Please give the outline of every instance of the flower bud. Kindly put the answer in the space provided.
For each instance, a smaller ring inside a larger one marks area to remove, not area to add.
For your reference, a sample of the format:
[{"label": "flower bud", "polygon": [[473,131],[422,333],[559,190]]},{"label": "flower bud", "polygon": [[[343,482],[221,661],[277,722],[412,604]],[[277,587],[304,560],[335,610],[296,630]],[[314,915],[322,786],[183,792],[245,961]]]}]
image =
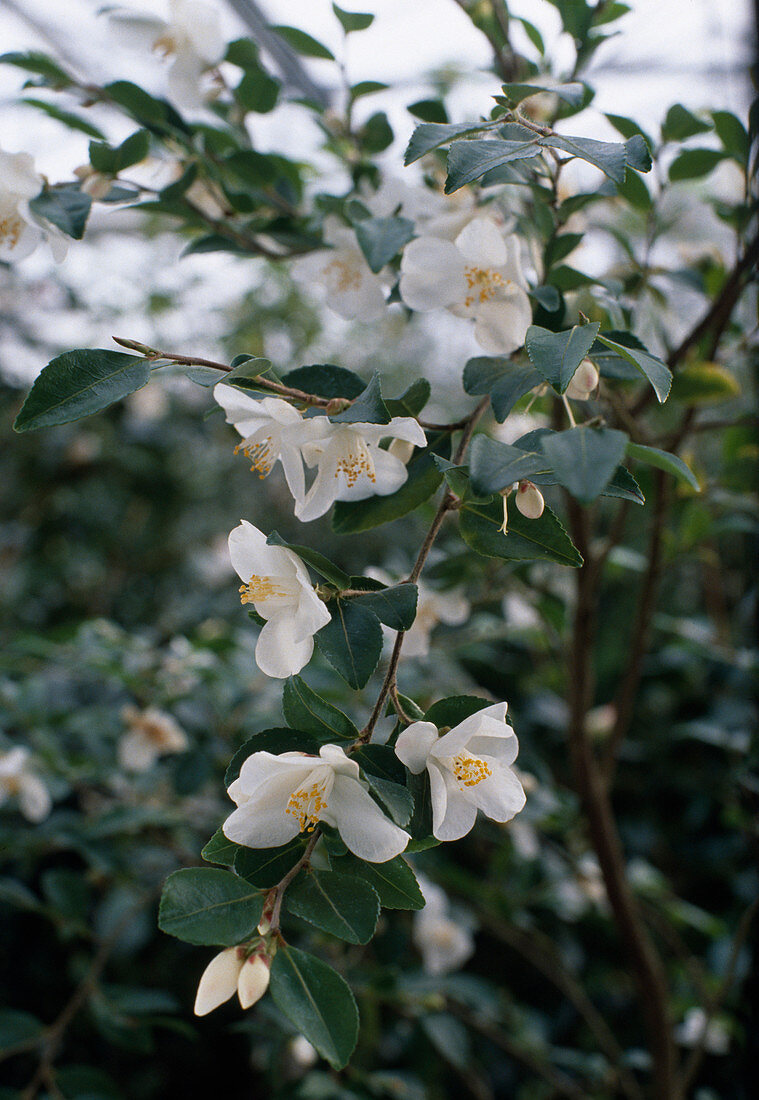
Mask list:
[{"label": "flower bud", "polygon": [[396,438],[392,440],[388,449],[390,454],[399,459],[405,465],[408,463],[414,452],[414,444],[404,439]]},{"label": "flower bud", "polygon": [[203,972],[198,987],[194,1009],[196,1015],[203,1016],[209,1013],[229,999],[238,990],[238,981],[243,967],[244,955],[238,948],[232,947],[221,952],[214,957]]},{"label": "flower bud", "polygon": [[587,400],[600,381],[597,369],[590,359],[585,358],[578,367],[569,383],[565,393],[567,397],[578,400]]},{"label": "flower bud", "polygon": [[267,990],[270,979],[270,969],[271,963],[268,957],[256,954],[249,957],[244,963],[240,971],[237,986],[238,997],[242,1008],[247,1009],[259,1000]]},{"label": "flower bud", "polygon": [[113,185],[113,181],[110,177],[95,170],[89,165],[84,165],[75,169],[74,173],[80,181],[80,190],[88,195],[95,201],[102,199],[109,193]]},{"label": "flower bud", "polygon": [[528,481],[521,481],[516,492],[516,505],[521,514],[529,519],[538,519],[543,514],[544,506],[544,499],[541,493],[534,484]]}]

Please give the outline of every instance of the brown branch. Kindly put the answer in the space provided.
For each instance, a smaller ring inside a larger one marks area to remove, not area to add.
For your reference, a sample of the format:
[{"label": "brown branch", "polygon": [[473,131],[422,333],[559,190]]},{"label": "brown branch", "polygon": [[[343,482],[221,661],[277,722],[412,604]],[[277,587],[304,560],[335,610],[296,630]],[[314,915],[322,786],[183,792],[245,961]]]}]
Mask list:
[{"label": "brown branch", "polygon": [[275,888],[275,895],[272,910],[270,925],[270,930],[273,935],[279,932],[281,910],[286,890],[290,884],[298,874],[309,862],[317,842],[321,835],[320,829],[316,828],[313,833],[302,856],[280,881]]}]

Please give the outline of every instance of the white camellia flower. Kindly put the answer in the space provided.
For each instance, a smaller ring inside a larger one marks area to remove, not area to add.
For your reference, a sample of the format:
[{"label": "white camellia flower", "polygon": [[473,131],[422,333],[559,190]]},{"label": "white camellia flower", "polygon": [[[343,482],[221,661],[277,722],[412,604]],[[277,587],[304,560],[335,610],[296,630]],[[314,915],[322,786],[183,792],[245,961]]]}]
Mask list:
[{"label": "white camellia flower", "polygon": [[396,491],[408,479],[406,464],[397,456],[379,446],[382,439],[400,439],[419,447],[426,446],[425,434],[417,421],[409,417],[395,417],[387,424],[359,423],[333,424],[325,418],[317,418],[326,430],[320,439],[303,444],[302,451],[306,464],[317,469],[316,476],[304,500],[296,503],[295,514],[301,521],[307,522],[324,515],[335,501],[357,501],[376,495],[387,495]]},{"label": "white camellia flower", "polygon": [[424,909],[414,912],[412,939],[422,957],[424,970],[431,975],[441,975],[460,968],[474,952],[474,942],[470,927],[461,921],[453,919],[447,896],[441,888],[420,874],[417,878],[426,903]]},{"label": "white camellia flower", "polygon": [[458,316],[475,320],[475,340],[490,355],[509,354],[521,346],[532,320],[532,313],[519,258],[517,238],[512,235],[505,239],[500,228],[492,218],[476,216],[459,232],[454,241],[426,235],[410,242],[404,250],[401,265],[400,296],[411,309],[424,312],[444,308]]},{"label": "white camellia flower", "polygon": [[310,660],[314,646],[313,635],[330,621],[330,614],[318,596],[301,559],[293,552],[283,547],[267,544],[265,534],[243,519],[229,536],[229,548],[232,565],[244,583],[240,588],[242,604],[253,604],[256,613],[266,620],[256,645],[255,659],[263,674],[276,678],[285,678],[300,671]]},{"label": "white camellia flower", "polygon": [[187,736],[171,715],[155,707],[151,707],[141,710],[133,706],[125,706],[120,714],[128,726],[128,730],[120,739],[118,746],[118,757],[120,765],[126,770],[136,772],[148,771],[160,756],[184,752],[188,746]]},{"label": "white camellia flower", "polygon": [[179,106],[194,108],[203,105],[202,84],[203,73],[223,61],[226,46],[217,9],[201,0],[169,0],[169,17],[167,21],[149,13],[140,13],[124,9],[109,12],[109,19],[123,41],[137,48],[149,48],[172,61],[168,76],[170,95]]},{"label": "white camellia flower", "polygon": [[219,382],[214,389],[214,399],[225,409],[227,422],[233,424],[244,440],[236,447],[252,461],[252,468],[262,479],[268,475],[277,461],[281,462],[289,489],[296,501],[302,501],[305,495],[305,479],[301,447],[305,442],[316,440],[324,431],[325,418],[304,419],[300,412],[287,402],[273,397],[254,399],[231,385]]},{"label": "white camellia flower", "polygon": [[43,782],[29,766],[29,751],[25,747],[17,746],[4,753],[0,753],[0,805],[9,797],[16,796],[22,814],[31,822],[38,823],[49,815],[52,805],[51,797]]},{"label": "white camellia flower", "polygon": [[246,1009],[259,1000],[267,990],[270,978],[270,959],[265,953],[258,951],[248,956],[244,947],[232,947],[222,951],[213,958],[204,971],[199,982],[194,1009],[196,1015],[205,1016],[237,993],[242,1008]]},{"label": "white camellia flower", "polygon": [[305,283],[322,285],[326,291],[326,305],[344,319],[367,322],[379,319],[387,311],[383,279],[371,270],[360,247],[354,231],[332,216],[325,220],[323,236],[330,248],[316,251],[296,261],[292,267],[293,276]]},{"label": "white camellia flower", "polygon": [[357,762],[348,758],[341,747],[332,744],[320,747],[319,757],[299,752],[288,752],[277,755],[264,751],[255,752],[243,763],[238,779],[231,784],[228,793],[238,807],[223,824],[223,833],[232,841],[256,849],[283,846],[300,833],[311,833],[320,821],[335,827],[349,850],[363,860],[378,863],[386,862],[403,852],[410,836],[388,819],[363,785]]},{"label": "white camellia flower", "polygon": [[412,773],[419,774],[426,768],[430,778],[434,836],[441,841],[457,840],[467,834],[474,825],[478,809],[495,821],[507,822],[525,805],[524,789],[511,766],[518,754],[518,742],[512,728],[505,723],[507,704],[497,703],[476,712],[441,737],[433,723],[421,721],[413,723],[400,733],[395,746],[396,755]]},{"label": "white camellia flower", "polygon": [[65,258],[67,246],[64,236],[48,223],[36,218],[29,206],[30,201],[39,195],[44,185],[43,177],[35,171],[33,157],[26,152],[8,153],[0,149],[0,261],[19,261],[30,255],[43,240],[47,239],[54,257],[58,262]]}]

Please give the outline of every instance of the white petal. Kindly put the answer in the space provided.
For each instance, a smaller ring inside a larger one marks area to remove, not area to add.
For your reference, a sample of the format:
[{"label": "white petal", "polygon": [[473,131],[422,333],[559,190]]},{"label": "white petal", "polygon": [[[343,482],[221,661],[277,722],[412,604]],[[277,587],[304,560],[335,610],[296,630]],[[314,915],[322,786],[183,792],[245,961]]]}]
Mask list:
[{"label": "white petal", "polygon": [[341,774],[354,779],[358,779],[360,772],[359,766],[357,762],[346,755],[345,751],[341,746],[333,744],[328,744],[320,747],[319,754],[320,758],[326,762],[334,770],[336,774]]},{"label": "white petal", "polygon": [[208,65],[214,65],[222,60],[225,50],[225,43],[221,28],[218,12],[215,8],[202,0],[185,0],[181,5],[181,12],[178,19],[195,52]]},{"label": "white petal", "polygon": [[327,453],[319,464],[316,477],[303,501],[296,501],[295,514],[302,522],[309,522],[325,514],[333,504],[341,485],[336,475],[337,459],[332,453]]},{"label": "white petal", "polygon": [[178,107],[193,110],[201,107],[205,104],[202,89],[202,77],[207,65],[200,57],[190,51],[183,51],[176,55],[168,73],[168,83],[171,99]]},{"label": "white petal", "polygon": [[287,614],[271,618],[263,627],[256,645],[255,658],[259,668],[265,675],[275,678],[286,678],[299,672],[309,661],[313,652],[314,644],[312,634],[302,639],[296,622]]},{"label": "white petal", "polygon": [[148,771],[154,764],[159,754],[156,746],[140,731],[127,732],[120,738],[117,749],[117,753],[119,764],[124,770],[138,773]]},{"label": "white petal", "polygon": [[325,816],[333,819],[342,839],[350,851],[361,859],[375,863],[386,862],[403,852],[411,836],[388,819],[357,780],[337,773],[329,803],[329,812]]},{"label": "white petal", "polygon": [[448,306],[466,295],[466,283],[462,258],[455,246],[451,242],[431,237],[421,237],[410,242],[405,248],[401,262],[400,295],[406,305],[417,311],[428,311]]},{"label": "white petal", "polygon": [[299,826],[293,815],[285,812],[289,797],[298,786],[292,782],[292,776],[284,774],[257,788],[245,803],[232,812],[222,825],[224,836],[237,843],[252,848],[264,848],[277,847],[286,843],[298,834]]},{"label": "white petal", "polygon": [[302,456],[300,450],[293,446],[283,445],[279,456],[288,487],[295,501],[300,501],[304,499],[306,490],[305,485],[305,477]]},{"label": "white petal", "polygon": [[440,738],[434,747],[433,755],[438,758],[453,756],[466,747],[471,739],[482,731],[487,730],[490,736],[513,735],[513,730],[504,723],[508,704],[500,702],[488,706],[472,714]]},{"label": "white petal", "polygon": [[374,467],[374,481],[366,474],[360,474],[352,484],[348,483],[345,475],[341,472],[339,478],[340,486],[336,499],[344,501],[353,501],[365,499],[375,495],[388,495],[398,490],[408,479],[408,469],[398,458],[386,451],[379,448],[371,447],[370,452]]},{"label": "white petal", "polygon": [[395,753],[400,760],[412,773],[417,774],[421,773],[427,765],[427,759],[431,749],[438,740],[438,729],[433,723],[418,721],[410,725],[400,733],[395,745]]},{"label": "white petal", "polygon": [[238,977],[243,964],[235,946],[221,952],[214,957],[203,972],[198,987],[194,1008],[194,1013],[200,1017],[209,1013],[229,999],[237,990]]},{"label": "white petal", "polygon": [[166,28],[167,24],[165,20],[146,14],[130,12],[125,9],[108,13],[108,20],[115,39],[119,44],[129,48],[142,50],[147,53],[152,49],[154,43]]},{"label": "white petal", "polygon": [[37,823],[43,820],[49,815],[52,805],[51,797],[43,782],[36,776],[27,773],[21,776],[19,783],[19,805],[22,813],[29,821]]},{"label": "white petal", "polygon": [[479,345],[490,355],[500,355],[509,354],[523,345],[527,330],[532,322],[532,313],[528,296],[521,288],[512,287],[506,297],[485,302],[476,308],[475,337]]},{"label": "white petal", "polygon": [[331,616],[325,604],[318,596],[312,586],[303,587],[293,615],[293,633],[296,641],[304,641],[330,622]]},{"label": "white petal", "polygon": [[[228,789],[228,793],[236,802],[245,801],[263,784],[287,774],[294,790],[313,768],[315,757],[302,753],[290,752],[275,754],[265,751],[253,752],[243,763],[238,778]],[[238,801],[238,791],[242,798]]]},{"label": "white petal", "polygon": [[269,986],[270,974],[270,968],[262,957],[250,956],[243,965],[240,971],[237,986],[238,997],[242,1008],[246,1009],[258,1001],[264,994]]},{"label": "white petal", "polygon": [[455,244],[467,262],[482,267],[501,267],[506,263],[508,255],[506,244],[499,228],[491,219],[478,217],[472,220],[457,236]]},{"label": "white petal", "polygon": [[419,447],[426,447],[426,435],[416,419],[410,417],[395,417],[386,425],[363,424],[353,425],[361,433],[368,442],[378,443],[385,438],[395,438],[405,440]]},{"label": "white petal", "polygon": [[485,815],[498,822],[507,822],[525,806],[525,793],[514,772],[510,768],[500,765],[491,757],[491,775],[468,789],[468,794]]},{"label": "white petal", "polygon": [[229,534],[229,548],[231,563],[243,582],[248,583],[253,575],[270,577],[280,579],[286,584],[291,583],[295,576],[295,566],[293,562],[295,555],[281,547],[267,545],[266,536],[258,529],[247,521],[241,520],[240,525]]},{"label": "white petal", "polygon": [[477,807],[459,788],[453,775],[448,769],[440,768],[434,760],[430,760],[428,768],[431,786],[431,796],[433,815],[433,836],[442,841],[451,841],[460,839],[472,829],[476,819]]}]

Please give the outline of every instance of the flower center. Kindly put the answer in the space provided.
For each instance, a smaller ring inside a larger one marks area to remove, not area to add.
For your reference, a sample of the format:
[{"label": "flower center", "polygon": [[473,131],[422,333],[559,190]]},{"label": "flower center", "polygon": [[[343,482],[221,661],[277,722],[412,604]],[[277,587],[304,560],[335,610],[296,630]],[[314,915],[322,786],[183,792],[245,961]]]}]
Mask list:
[{"label": "flower center", "polygon": [[300,832],[312,832],[319,820],[323,811],[327,808],[327,800],[325,796],[325,791],[328,776],[320,781],[313,782],[309,785],[305,785],[292,793],[288,801],[285,812],[297,820]]},{"label": "flower center", "polygon": [[340,259],[334,259],[325,267],[325,273],[333,290],[343,293],[360,288],[362,279],[360,271],[356,265]]},{"label": "flower center", "polygon": [[0,220],[0,242],[7,243],[10,249],[15,248],[20,238],[23,227],[23,221],[18,215],[12,214]]},{"label": "flower center", "polygon": [[353,487],[361,476],[367,476],[372,483],[376,482],[376,476],[374,464],[365,442],[360,437],[355,436],[346,444],[345,448],[338,458],[335,473],[335,479],[342,473],[345,477],[348,487]]},{"label": "flower center", "polygon": [[248,584],[241,585],[239,589],[242,604],[254,603],[272,598],[286,597],[290,594],[272,582],[271,578],[258,576],[253,574]]},{"label": "flower center", "polygon": [[462,751],[452,758],[452,769],[456,778],[462,786],[473,787],[492,774],[490,766],[484,761],[470,755],[466,751]]},{"label": "flower center", "polygon": [[239,444],[235,447],[235,454],[242,452],[252,462],[251,471],[258,473],[259,478],[264,478],[270,473],[276,459],[271,436],[267,436],[263,439],[255,441],[250,437]]},{"label": "flower center", "polygon": [[493,269],[474,266],[465,267],[465,276],[469,293],[465,297],[465,307],[469,308],[476,303],[482,304],[494,297],[499,289],[505,287],[508,283],[499,272]]},{"label": "flower center", "polygon": [[167,28],[154,42],[152,48],[154,52],[163,58],[167,58],[177,53],[179,46],[178,37]]}]

